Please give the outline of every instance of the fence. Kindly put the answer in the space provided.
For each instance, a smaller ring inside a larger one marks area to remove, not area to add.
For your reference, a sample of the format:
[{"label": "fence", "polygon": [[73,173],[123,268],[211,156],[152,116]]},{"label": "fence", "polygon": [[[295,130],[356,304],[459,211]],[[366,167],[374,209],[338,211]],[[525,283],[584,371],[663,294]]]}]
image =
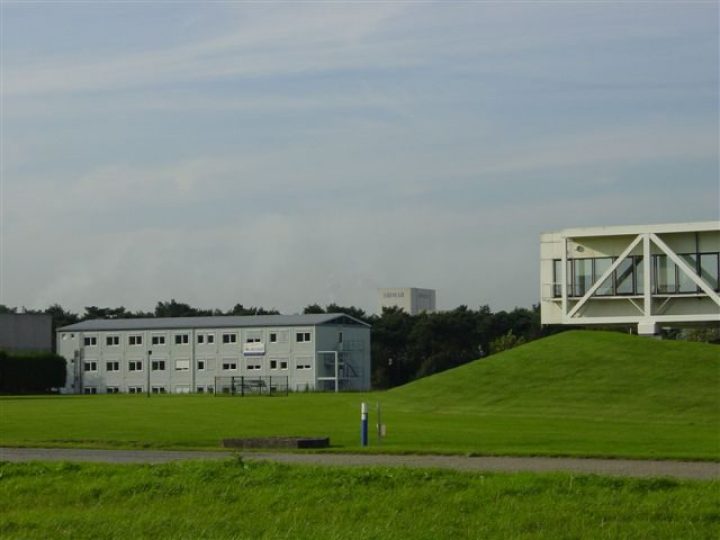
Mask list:
[{"label": "fence", "polygon": [[257,376],[253,377],[239,376],[215,376],[215,395],[239,396],[243,397],[247,395],[265,395],[269,396],[278,395],[288,396],[288,376]]}]

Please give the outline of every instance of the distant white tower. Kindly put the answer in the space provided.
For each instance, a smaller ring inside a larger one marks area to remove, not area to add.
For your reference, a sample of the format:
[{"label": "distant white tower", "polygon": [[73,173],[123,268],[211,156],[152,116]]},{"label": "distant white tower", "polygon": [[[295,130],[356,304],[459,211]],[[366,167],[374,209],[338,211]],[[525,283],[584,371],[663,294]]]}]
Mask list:
[{"label": "distant white tower", "polygon": [[378,288],[380,312],[384,307],[396,307],[401,308],[407,313],[411,315],[416,315],[424,312],[433,314],[436,310],[436,291],[432,289],[408,288]]}]

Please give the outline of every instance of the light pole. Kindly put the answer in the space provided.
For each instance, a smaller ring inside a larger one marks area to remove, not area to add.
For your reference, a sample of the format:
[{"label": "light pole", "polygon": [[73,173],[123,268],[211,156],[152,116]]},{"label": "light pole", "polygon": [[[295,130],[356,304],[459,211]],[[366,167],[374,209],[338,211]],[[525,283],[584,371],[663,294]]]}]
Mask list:
[{"label": "light pole", "polygon": [[147,354],[147,361],[146,370],[147,374],[146,379],[147,379],[146,392],[147,397],[150,397],[150,379],[151,359],[152,351],[148,349]]}]

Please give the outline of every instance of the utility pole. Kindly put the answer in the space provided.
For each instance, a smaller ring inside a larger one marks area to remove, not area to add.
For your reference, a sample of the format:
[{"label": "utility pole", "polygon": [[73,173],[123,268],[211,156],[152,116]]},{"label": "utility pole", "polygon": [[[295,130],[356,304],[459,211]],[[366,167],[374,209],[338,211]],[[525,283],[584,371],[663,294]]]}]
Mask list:
[{"label": "utility pole", "polygon": [[146,394],[149,399],[150,395],[150,379],[151,359],[152,351],[148,349],[147,354],[146,370],[147,374],[146,377],[147,381],[146,390]]}]

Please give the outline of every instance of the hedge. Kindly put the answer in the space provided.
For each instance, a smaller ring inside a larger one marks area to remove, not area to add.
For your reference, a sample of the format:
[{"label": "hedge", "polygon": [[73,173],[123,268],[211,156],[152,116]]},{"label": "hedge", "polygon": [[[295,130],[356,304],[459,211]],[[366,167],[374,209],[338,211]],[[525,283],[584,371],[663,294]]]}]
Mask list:
[{"label": "hedge", "polygon": [[66,363],[65,359],[53,353],[10,353],[0,350],[0,393],[22,394],[27,393],[46,393],[65,385],[66,375]]}]

